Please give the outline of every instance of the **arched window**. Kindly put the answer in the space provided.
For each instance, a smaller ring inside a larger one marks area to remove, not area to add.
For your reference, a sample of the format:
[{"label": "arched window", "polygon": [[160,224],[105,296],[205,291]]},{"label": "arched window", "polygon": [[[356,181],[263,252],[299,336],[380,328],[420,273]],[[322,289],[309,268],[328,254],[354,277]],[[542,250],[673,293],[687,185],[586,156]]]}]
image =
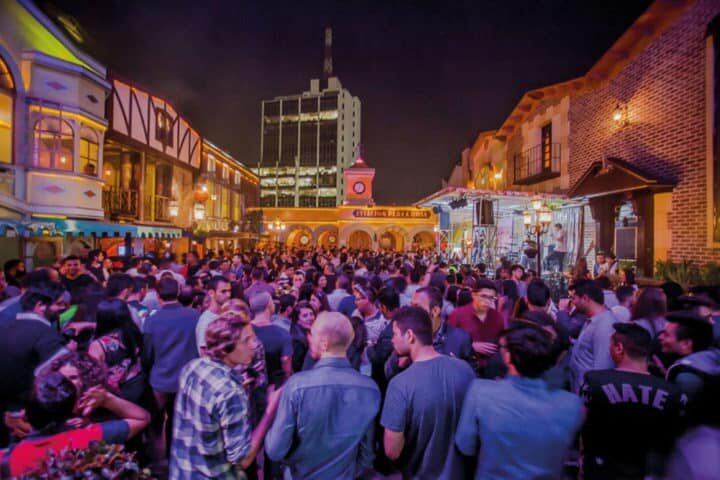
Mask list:
[{"label": "arched window", "polygon": [[97,133],[92,129],[86,126],[83,126],[80,131],[80,146],[79,157],[81,170],[84,174],[89,175],[96,176],[98,172],[98,158],[99,152],[98,145],[99,145]]},{"label": "arched window", "polygon": [[8,164],[12,162],[12,136],[13,114],[15,91],[14,82],[10,70],[4,61],[0,56],[0,164]]},{"label": "arched window", "polygon": [[34,165],[38,167],[70,171],[73,169],[73,130],[69,123],[59,118],[47,117],[38,121],[35,125],[33,151]]}]

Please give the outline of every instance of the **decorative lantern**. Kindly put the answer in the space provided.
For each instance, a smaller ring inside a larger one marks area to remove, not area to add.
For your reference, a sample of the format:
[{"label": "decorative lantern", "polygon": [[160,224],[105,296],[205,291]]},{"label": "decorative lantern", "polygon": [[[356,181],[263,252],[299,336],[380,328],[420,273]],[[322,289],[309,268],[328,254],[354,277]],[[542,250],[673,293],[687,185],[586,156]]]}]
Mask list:
[{"label": "decorative lantern", "polygon": [[200,221],[201,221],[205,219],[205,205],[202,203],[195,203],[193,212],[195,220]]},{"label": "decorative lantern", "polygon": [[194,191],[194,197],[195,201],[199,203],[203,203],[207,201],[209,197],[208,189],[207,185],[202,184],[199,188]]},{"label": "decorative lantern", "polygon": [[180,206],[178,201],[174,199],[169,202],[168,210],[171,217],[178,217],[179,213]]},{"label": "decorative lantern", "polygon": [[552,213],[550,209],[544,204],[538,212],[538,222],[542,225],[543,231],[547,231],[548,227],[552,222]]},{"label": "decorative lantern", "polygon": [[523,223],[525,227],[530,227],[532,223],[532,215],[530,211],[526,209],[523,213]]}]

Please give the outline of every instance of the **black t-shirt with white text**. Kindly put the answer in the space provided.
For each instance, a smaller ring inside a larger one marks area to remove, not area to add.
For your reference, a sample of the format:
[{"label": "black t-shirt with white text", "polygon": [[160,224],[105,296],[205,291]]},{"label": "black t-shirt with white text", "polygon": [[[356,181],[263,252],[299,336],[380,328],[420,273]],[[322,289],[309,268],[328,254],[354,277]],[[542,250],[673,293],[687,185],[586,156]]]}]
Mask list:
[{"label": "black t-shirt with white text", "polygon": [[659,473],[662,467],[662,457],[667,454],[678,431],[683,404],[680,392],[672,385],[660,378],[647,374],[610,369],[587,372],[582,392],[587,410],[587,418],[582,431],[585,479],[643,479],[646,474]]}]

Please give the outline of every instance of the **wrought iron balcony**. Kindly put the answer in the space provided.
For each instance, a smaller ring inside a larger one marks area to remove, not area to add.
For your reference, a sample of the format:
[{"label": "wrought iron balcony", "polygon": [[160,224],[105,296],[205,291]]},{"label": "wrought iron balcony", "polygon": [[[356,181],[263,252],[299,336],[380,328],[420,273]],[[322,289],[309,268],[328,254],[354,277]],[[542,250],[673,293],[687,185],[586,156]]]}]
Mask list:
[{"label": "wrought iron balcony", "polygon": [[538,183],[561,175],[561,144],[557,143],[550,143],[549,148],[545,147],[541,144],[515,155],[514,160],[514,184],[519,185],[528,185]]},{"label": "wrought iron balcony", "polygon": [[106,214],[110,217],[119,217],[137,219],[139,212],[139,195],[137,190],[115,189],[105,189],[103,192],[103,208]]}]

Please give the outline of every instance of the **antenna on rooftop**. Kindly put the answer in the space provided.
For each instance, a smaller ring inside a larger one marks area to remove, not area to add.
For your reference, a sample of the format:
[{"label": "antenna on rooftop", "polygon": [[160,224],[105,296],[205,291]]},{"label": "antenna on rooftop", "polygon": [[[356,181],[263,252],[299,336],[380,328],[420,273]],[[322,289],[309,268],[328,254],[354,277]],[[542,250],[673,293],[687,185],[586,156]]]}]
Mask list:
[{"label": "antenna on rooftop", "polygon": [[333,76],[332,44],[332,28],[327,26],[325,30],[324,47],[323,77],[324,82],[327,87],[328,84],[328,79]]}]

